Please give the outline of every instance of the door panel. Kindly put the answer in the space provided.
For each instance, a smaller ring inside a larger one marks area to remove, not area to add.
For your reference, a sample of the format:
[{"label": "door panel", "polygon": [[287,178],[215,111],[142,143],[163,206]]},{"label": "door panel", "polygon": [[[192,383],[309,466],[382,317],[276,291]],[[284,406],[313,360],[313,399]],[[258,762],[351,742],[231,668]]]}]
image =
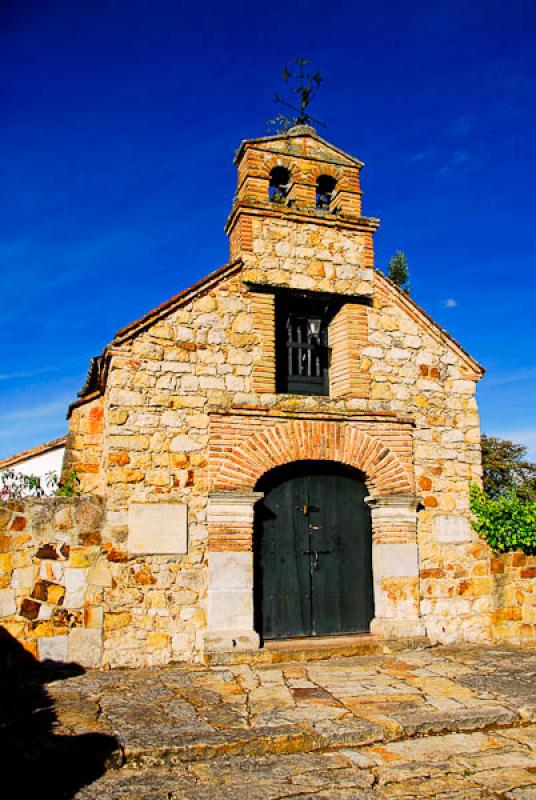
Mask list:
[{"label": "door panel", "polygon": [[368,631],[373,614],[371,558],[371,538],[368,506],[364,502],[366,491],[365,485],[352,476],[327,472],[323,474],[314,474],[309,477],[310,511],[310,536],[315,559],[311,571],[312,582],[313,634],[320,635]]},{"label": "door panel", "polygon": [[264,638],[338,634],[368,631],[373,612],[370,511],[364,501],[367,489],[355,472],[333,462],[298,462],[292,465],[274,470],[259,483],[258,488],[266,493],[264,499],[257,504],[255,539],[255,593],[256,627]]},{"label": "door panel", "polygon": [[265,638],[288,637],[311,634],[311,605],[308,546],[307,517],[298,510],[304,507],[307,497],[306,479],[301,476],[277,483],[266,495],[259,510],[262,524],[260,540],[261,557],[256,577],[261,589],[262,617],[262,630]]}]

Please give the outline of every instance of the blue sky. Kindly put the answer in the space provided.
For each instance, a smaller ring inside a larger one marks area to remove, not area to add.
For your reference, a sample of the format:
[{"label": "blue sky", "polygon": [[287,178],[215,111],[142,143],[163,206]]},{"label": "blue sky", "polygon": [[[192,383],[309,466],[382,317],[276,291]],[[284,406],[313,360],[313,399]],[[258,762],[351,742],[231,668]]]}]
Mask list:
[{"label": "blue sky", "polygon": [[405,250],[411,266],[411,295],[489,370],[478,391],[484,431],[525,442],[536,460],[535,213],[536,160],[535,151],[536,7],[533,2],[481,0],[342,2],[189,3],[172,0],[4,0],[0,1],[0,458],[66,432],[65,409],[83,383],[90,356],[99,352],[116,330],[227,260],[227,241],[222,230],[236,185],[232,157],[241,139],[267,133],[267,122],[278,110],[272,96],[282,90],[281,65],[299,54],[312,59],[325,78],[311,112],[329,125],[321,134],[363,161],[364,213],[383,220],[376,238],[376,264],[382,268],[397,249]]}]

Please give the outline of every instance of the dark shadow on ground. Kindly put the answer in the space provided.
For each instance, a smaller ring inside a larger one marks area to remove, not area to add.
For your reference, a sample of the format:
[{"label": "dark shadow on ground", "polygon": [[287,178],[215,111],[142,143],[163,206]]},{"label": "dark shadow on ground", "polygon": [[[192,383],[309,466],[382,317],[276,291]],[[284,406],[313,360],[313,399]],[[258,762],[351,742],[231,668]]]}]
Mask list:
[{"label": "dark shadow on ground", "polygon": [[83,786],[97,779],[111,766],[117,766],[120,759],[120,747],[115,737],[97,733],[69,736],[55,735],[53,728],[56,718],[54,703],[45,687],[51,682],[82,674],[84,670],[80,665],[51,662],[38,662],[4,629],[0,627],[0,759],[2,782],[9,796],[21,798],[52,797],[58,800],[69,800]]}]

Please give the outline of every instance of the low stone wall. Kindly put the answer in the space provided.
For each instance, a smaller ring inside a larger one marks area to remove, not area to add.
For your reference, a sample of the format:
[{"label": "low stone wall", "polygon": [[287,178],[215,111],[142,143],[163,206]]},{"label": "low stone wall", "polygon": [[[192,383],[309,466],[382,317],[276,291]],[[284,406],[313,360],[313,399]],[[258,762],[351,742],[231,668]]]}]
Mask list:
[{"label": "low stone wall", "polygon": [[492,614],[492,634],[494,640],[522,646],[536,646],[536,556],[526,556],[521,551],[492,557],[491,568],[494,584],[494,610]]},{"label": "low stone wall", "polygon": [[[127,550],[126,514],[105,513],[104,503],[93,495],[73,498],[29,498],[0,506],[0,625],[39,660],[73,661],[87,667],[135,667],[201,659],[203,633],[206,627],[205,611],[207,566],[203,559],[206,529],[199,542],[197,527],[190,525],[188,553],[183,555],[135,555]],[[117,532],[118,516],[124,517],[125,531]]]},{"label": "low stone wall", "polygon": [[107,580],[101,559],[101,532],[103,520],[103,507],[97,498],[58,498],[28,499],[0,505],[0,625],[14,637],[37,659],[75,662],[88,667],[100,667],[102,658],[103,606],[102,590],[103,581]]}]

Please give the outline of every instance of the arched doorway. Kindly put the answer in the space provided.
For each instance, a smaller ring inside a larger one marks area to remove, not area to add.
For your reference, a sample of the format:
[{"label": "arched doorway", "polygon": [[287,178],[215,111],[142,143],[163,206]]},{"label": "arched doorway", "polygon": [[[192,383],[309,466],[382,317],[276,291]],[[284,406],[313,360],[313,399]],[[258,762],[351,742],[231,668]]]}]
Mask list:
[{"label": "arched doorway", "polygon": [[324,461],[300,461],[271,470],[262,477],[255,488],[265,494],[257,504],[255,514],[254,547],[254,582],[255,626],[262,639],[331,635],[368,632],[374,613],[372,573],[372,545],[370,511],[364,500],[368,492],[359,472],[336,462]]}]

